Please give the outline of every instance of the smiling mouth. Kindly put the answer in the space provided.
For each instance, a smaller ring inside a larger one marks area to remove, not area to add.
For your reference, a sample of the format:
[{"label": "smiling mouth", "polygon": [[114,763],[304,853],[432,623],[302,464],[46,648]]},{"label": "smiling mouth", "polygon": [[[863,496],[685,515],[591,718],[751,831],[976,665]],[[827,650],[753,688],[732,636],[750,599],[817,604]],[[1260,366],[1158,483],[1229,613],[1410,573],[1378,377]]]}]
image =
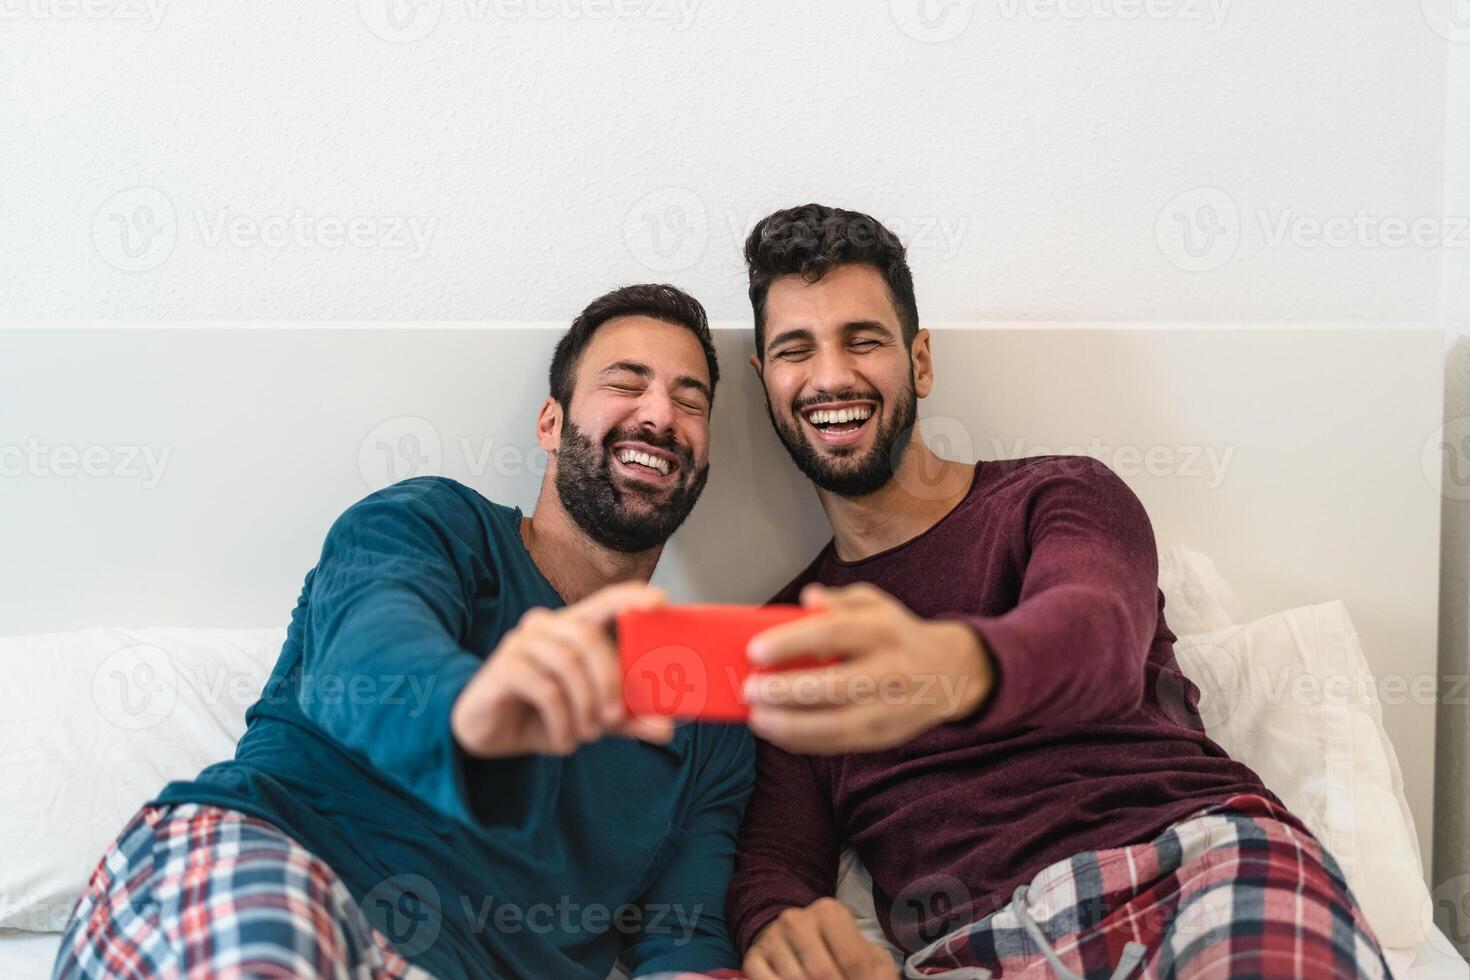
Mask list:
[{"label": "smiling mouth", "polygon": [[680,468],[678,460],[670,454],[646,445],[632,444],[623,444],[613,448],[612,455],[619,471],[638,481],[662,485],[672,483]]},{"label": "smiling mouth", "polygon": [[802,411],[801,415],[804,421],[818,437],[818,441],[825,445],[836,446],[848,445],[858,440],[876,414],[876,406],[870,402],[856,402],[858,403],[824,404]]}]

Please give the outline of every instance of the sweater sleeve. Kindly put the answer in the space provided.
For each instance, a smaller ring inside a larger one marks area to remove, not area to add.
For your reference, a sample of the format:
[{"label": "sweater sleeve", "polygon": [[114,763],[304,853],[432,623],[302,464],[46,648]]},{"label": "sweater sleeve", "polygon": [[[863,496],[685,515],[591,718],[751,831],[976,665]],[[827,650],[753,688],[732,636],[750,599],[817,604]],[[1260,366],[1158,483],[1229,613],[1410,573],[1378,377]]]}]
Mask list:
[{"label": "sweater sleeve", "polygon": [[1028,556],[1017,606],[999,616],[961,616],[977,630],[996,670],[996,683],[978,715],[978,731],[999,734],[1052,721],[1081,723],[1105,720],[1134,710],[1143,698],[1144,666],[1158,624],[1157,558],[1152,527],[1143,506],[1126,484],[1102,463],[1085,458],[1083,466],[1056,466],[1038,485],[1031,500],[1026,531]]},{"label": "sweater sleeve", "polygon": [[303,713],[335,740],[415,798],[459,821],[474,822],[465,781],[464,759],[451,732],[450,713],[456,698],[483,661],[460,645],[458,638],[467,635],[476,575],[484,572],[470,544],[475,534],[474,515],[452,482],[427,478],[400,483],[371,495],[348,509],[331,527],[311,579],[304,626],[303,682],[297,694]]},{"label": "sweater sleeve", "polygon": [[763,741],[757,741],[755,786],[741,828],[727,901],[727,916],[738,951],[746,951],[760,931],[786,908],[804,907],[819,899],[833,895],[840,853],[840,839],[828,792],[811,757],[792,754]]}]

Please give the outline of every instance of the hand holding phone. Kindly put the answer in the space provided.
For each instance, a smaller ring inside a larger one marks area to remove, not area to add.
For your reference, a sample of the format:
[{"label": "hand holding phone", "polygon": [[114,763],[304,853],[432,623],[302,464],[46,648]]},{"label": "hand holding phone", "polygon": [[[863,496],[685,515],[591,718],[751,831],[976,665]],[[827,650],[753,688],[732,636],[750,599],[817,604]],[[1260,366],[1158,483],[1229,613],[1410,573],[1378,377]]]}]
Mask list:
[{"label": "hand holding phone", "polygon": [[[753,673],[767,673],[770,669],[754,667],[745,650],[751,638],[770,628],[811,614],[812,610],[793,605],[748,606],[732,605],[688,605],[624,611],[616,621],[625,706],[632,717],[660,716],[711,721],[746,721],[751,709],[743,693],[746,680]],[[831,658],[808,657],[784,661],[779,669],[797,669],[831,662]]]}]

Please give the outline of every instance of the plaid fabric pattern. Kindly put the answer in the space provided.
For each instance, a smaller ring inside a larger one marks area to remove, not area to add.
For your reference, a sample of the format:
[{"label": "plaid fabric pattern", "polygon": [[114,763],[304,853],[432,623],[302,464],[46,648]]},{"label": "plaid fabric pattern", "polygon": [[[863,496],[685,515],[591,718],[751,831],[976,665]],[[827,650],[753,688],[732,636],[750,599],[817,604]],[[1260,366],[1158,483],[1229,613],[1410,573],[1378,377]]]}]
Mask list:
[{"label": "plaid fabric pattern", "polygon": [[331,868],[269,823],[218,807],[188,804],[142,808],[105,852],[70,919],[53,972],[54,980],[85,978],[331,978],[337,980],[433,980],[428,973],[408,963],[366,919]]},{"label": "plaid fabric pattern", "polygon": [[[1125,976],[1151,978],[1387,978],[1391,975],[1375,939],[1332,856],[1281,809],[1261,796],[1239,796],[1172,826],[1149,843],[1081,854],[1043,869],[1010,905],[943,937],[908,958],[904,976],[980,980],[986,978],[1112,978],[1128,943],[1141,943],[1141,962]],[[1055,964],[1036,940],[1035,928],[1060,962]]]}]

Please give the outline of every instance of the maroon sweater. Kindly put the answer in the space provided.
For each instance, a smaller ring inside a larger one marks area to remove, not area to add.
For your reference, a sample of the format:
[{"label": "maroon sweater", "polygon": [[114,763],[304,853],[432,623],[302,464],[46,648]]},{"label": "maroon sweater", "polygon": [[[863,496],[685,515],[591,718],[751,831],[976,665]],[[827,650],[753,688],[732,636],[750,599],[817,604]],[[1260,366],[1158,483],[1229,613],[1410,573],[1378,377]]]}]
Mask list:
[{"label": "maroon sweater", "polygon": [[842,562],[830,544],[774,601],[790,602],[809,580],[835,585],[869,581],[893,595],[921,617],[963,619],[977,630],[996,667],[997,684],[975,715],[939,726],[892,750],[827,757],[795,755],[761,742],[756,786],[742,828],[727,904],[729,926],[741,950],[780,912],[833,894],[840,851],[853,846],[871,873],[877,914],[890,941],[910,952],[961,924],[987,915],[1045,866],[1081,852],[1142,842],[1194,811],[1245,792],[1271,797],[1254,773],[1205,736],[1195,709],[1199,692],[1177,668],[1157,583],[1157,555],[1150,520],[1137,498],[1115,474],[1087,456],[1053,456],[979,462],[967,497],[934,526],[906,543],[860,561]]}]

